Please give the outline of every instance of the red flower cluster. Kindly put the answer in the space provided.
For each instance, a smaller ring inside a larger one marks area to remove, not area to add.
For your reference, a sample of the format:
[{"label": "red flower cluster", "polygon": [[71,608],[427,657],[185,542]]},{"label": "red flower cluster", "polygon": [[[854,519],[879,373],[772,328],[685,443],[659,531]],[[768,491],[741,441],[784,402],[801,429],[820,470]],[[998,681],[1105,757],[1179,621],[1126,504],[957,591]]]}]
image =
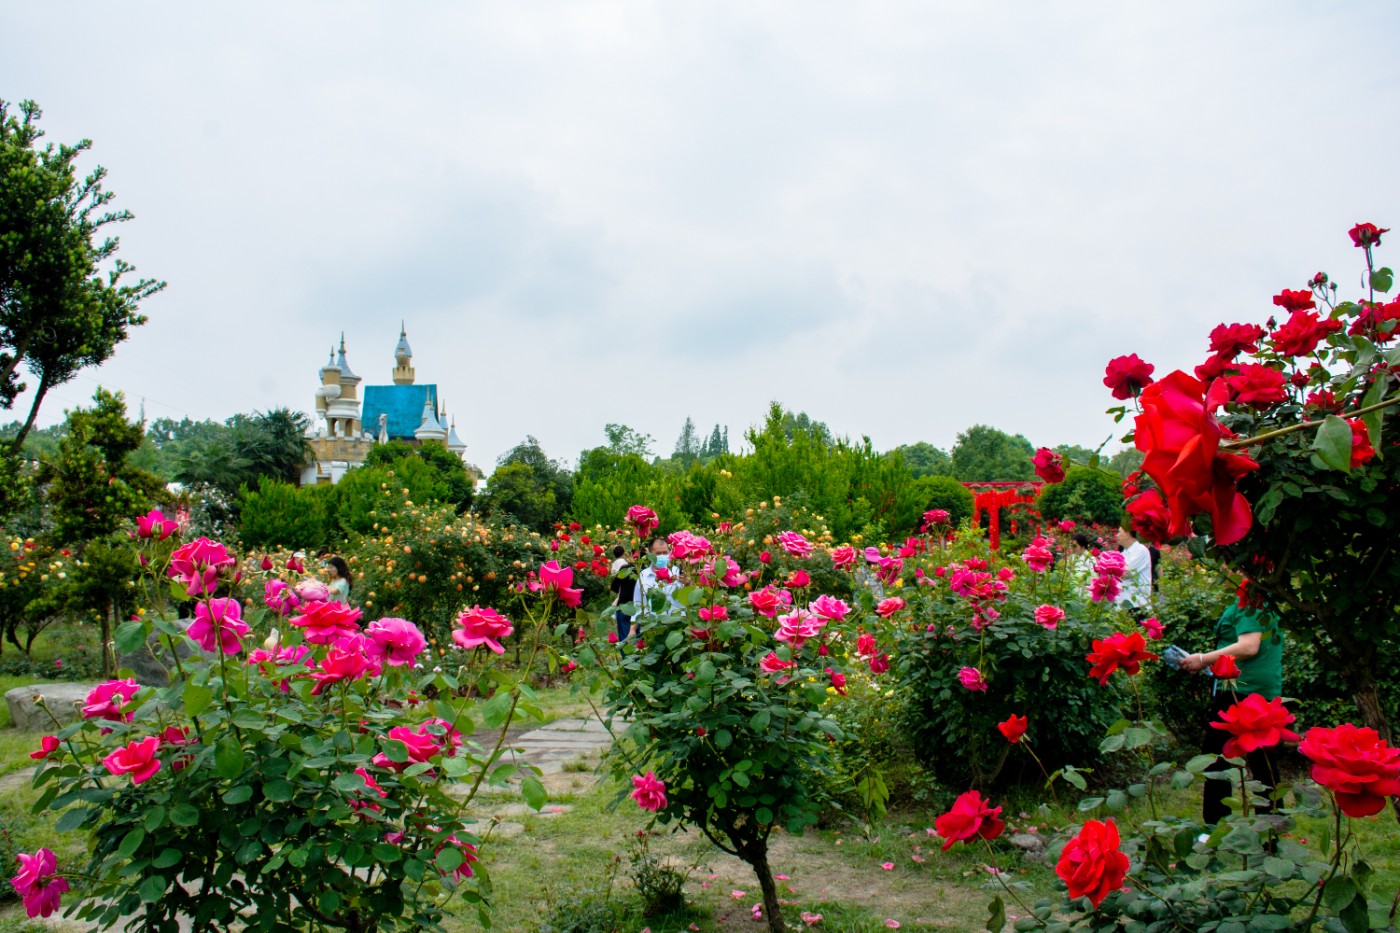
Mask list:
[{"label": "red flower cluster", "polygon": [[1064,457],[1060,454],[1042,446],[1036,452],[1033,458],[1034,471],[1039,478],[1050,484],[1057,484],[1064,481],[1066,473],[1063,463]]},{"label": "red flower cluster", "polygon": [[1120,668],[1130,675],[1139,674],[1141,661],[1157,660],[1158,655],[1146,651],[1146,640],[1140,632],[1114,634],[1105,639],[1095,639],[1092,643],[1093,650],[1085,658],[1091,665],[1090,676],[1098,679],[1101,685],[1106,686],[1111,675]]},{"label": "red flower cluster", "polygon": [[1143,470],[1157,483],[1171,515],[1170,534],[1186,535],[1191,517],[1203,511],[1211,516],[1214,537],[1221,545],[1239,542],[1252,525],[1252,512],[1248,502],[1235,488],[1239,478],[1259,466],[1246,456],[1219,451],[1220,442],[1229,436],[1210,413],[1219,400],[1213,390],[1209,405],[1201,382],[1178,370],[1143,390],[1140,402],[1144,411],[1135,420],[1135,445],[1145,454]]},{"label": "red flower cluster", "polygon": [[1313,761],[1312,776],[1316,782],[1332,790],[1342,811],[1349,816],[1362,817],[1376,814],[1384,807],[1386,797],[1400,796],[1400,749],[1392,748],[1373,729],[1363,728],[1348,723],[1332,728],[1314,727],[1308,731],[1299,748],[1300,752]]},{"label": "red flower cluster", "polygon": [[1355,247],[1366,248],[1373,245],[1378,246],[1381,242],[1381,235],[1389,231],[1389,228],[1378,228],[1374,223],[1359,223],[1349,230],[1349,235]]},{"label": "red flower cluster", "polygon": [[1300,309],[1294,311],[1288,320],[1273,333],[1272,340],[1274,351],[1281,355],[1290,357],[1305,356],[1314,352],[1318,345],[1330,335],[1341,330],[1344,324],[1339,320],[1321,319],[1315,311]]},{"label": "red flower cluster", "polygon": [[1282,372],[1264,364],[1246,363],[1240,365],[1236,374],[1226,378],[1226,382],[1234,396],[1235,402],[1256,407],[1265,407],[1286,401],[1288,397],[1286,387],[1287,381]]},{"label": "red flower cluster", "polygon": [[1229,757],[1240,757],[1262,748],[1272,747],[1285,742],[1297,742],[1300,736],[1286,727],[1296,719],[1284,706],[1280,698],[1265,700],[1262,695],[1255,693],[1220,713],[1220,722],[1212,722],[1211,727],[1231,734],[1224,746],[1224,756]]},{"label": "red flower cluster", "polygon": [[1139,537],[1161,545],[1171,539],[1171,514],[1159,490],[1150,489],[1128,502],[1125,507],[1129,515],[1133,529]]}]

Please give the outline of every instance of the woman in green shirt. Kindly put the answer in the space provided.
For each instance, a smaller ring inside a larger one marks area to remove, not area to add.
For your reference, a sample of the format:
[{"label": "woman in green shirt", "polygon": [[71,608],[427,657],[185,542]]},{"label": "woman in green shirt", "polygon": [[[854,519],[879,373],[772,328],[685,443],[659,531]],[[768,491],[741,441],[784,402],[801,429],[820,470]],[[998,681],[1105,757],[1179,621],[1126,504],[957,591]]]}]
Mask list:
[{"label": "woman in green shirt", "polygon": [[[1216,647],[1213,651],[1190,655],[1182,661],[1182,669],[1195,673],[1209,670],[1223,657],[1232,656],[1240,672],[1236,680],[1216,680],[1209,714],[1211,723],[1219,721],[1220,713],[1252,693],[1258,693],[1268,701],[1282,696],[1283,637],[1276,616],[1270,612],[1231,605],[1222,614],[1216,624]],[[1229,781],[1206,779],[1203,796],[1203,821],[1213,826],[1230,813],[1224,802],[1233,789]],[[1277,766],[1270,749],[1261,749],[1246,756],[1246,762],[1253,777],[1271,788],[1277,785]],[[1209,728],[1204,752],[1220,754],[1228,737],[1226,731]],[[1207,771],[1226,768],[1222,760]],[[1273,811],[1271,804],[1260,808],[1264,812]]]}]

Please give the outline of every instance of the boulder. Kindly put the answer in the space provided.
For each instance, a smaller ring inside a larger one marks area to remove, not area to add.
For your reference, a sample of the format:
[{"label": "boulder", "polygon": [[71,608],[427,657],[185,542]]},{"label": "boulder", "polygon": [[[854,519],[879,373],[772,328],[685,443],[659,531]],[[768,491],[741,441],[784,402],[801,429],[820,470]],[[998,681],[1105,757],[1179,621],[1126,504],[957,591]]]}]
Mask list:
[{"label": "boulder", "polygon": [[95,688],[95,684],[63,682],[59,683],[38,684],[13,688],[6,692],[5,696],[14,728],[25,731],[50,732],[55,729],[53,718],[65,725],[80,719],[80,709],[86,697]]},{"label": "boulder", "polygon": [[[164,687],[169,685],[175,664],[169,649],[159,641],[157,635],[152,634],[145,645],[134,652],[117,654],[117,670],[131,670],[135,680],[143,686]],[[182,664],[199,663],[198,659],[191,661],[195,651],[189,643],[181,639],[176,646]]]}]

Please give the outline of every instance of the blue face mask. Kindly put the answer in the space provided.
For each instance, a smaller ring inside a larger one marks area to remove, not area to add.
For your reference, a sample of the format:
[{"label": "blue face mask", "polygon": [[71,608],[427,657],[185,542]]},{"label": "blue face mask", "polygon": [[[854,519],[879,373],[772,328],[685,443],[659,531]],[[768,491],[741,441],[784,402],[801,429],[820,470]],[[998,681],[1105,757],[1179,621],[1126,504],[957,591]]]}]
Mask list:
[{"label": "blue face mask", "polygon": [[666,554],[656,555],[654,563],[656,567],[660,569],[666,569],[669,564],[669,555]]}]

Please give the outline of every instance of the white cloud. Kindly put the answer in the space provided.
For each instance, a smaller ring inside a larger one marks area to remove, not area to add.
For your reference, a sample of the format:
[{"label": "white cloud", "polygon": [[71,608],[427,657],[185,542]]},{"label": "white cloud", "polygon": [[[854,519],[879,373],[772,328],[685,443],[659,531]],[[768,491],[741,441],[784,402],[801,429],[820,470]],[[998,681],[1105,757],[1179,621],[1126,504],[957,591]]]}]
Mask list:
[{"label": "white cloud", "polygon": [[[252,4],[216,11],[182,4],[140,5],[111,20],[104,5],[33,5],[4,13],[6,33],[25,36],[0,59],[0,96],[39,99],[53,140],[91,136],[121,201],[138,215],[123,231],[123,256],[172,284],[147,306],[151,319],[104,369],[61,389],[45,420],[90,393],[95,378],[149,400],[149,413],[223,417],[236,410],[307,404],[326,345],[345,329],[356,371],[386,381],[399,319],[408,319],[420,379],[439,382],[475,459],[485,464],[529,432],[560,458],[600,441],[605,421],[624,421],[670,445],[685,418],[730,424],[732,441],[776,399],[886,448],[924,438],[946,446],[969,423],[989,422],[1043,442],[1095,443],[1111,431],[1100,376],[1107,357],[1135,350],[1165,370],[1198,362],[1212,323],[1268,317],[1270,295],[1323,267],[1350,286],[1358,265],[1344,230],[1361,219],[1400,227],[1400,194],[1384,175],[1400,131],[1383,113],[1400,80],[1391,46],[1400,15],[1391,3],[1150,4],[790,3]],[[87,15],[102,17],[102,29],[73,29]]]}]

